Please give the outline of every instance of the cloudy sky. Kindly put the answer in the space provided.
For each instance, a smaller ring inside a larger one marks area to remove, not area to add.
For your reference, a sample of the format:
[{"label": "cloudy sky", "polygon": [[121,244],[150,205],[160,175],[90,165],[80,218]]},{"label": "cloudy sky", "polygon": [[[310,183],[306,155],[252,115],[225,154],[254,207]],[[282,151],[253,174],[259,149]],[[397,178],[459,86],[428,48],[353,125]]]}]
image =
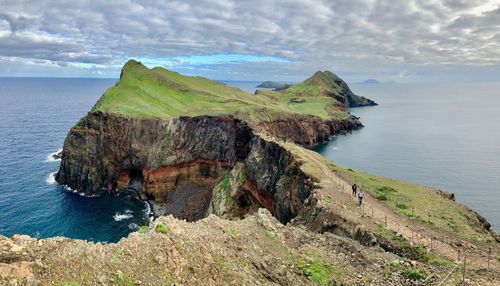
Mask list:
[{"label": "cloudy sky", "polygon": [[204,1],[130,0],[111,1],[85,0],[60,1],[0,0],[0,76],[81,77],[118,77],[121,65],[129,58],[135,58],[150,66],[160,65],[186,74],[201,75],[216,79],[241,80],[273,80],[294,81],[301,80],[317,70],[332,70],[350,82],[374,78],[384,81],[411,82],[485,82],[500,81],[500,0],[424,0],[420,1],[378,0],[282,0],[235,1],[225,0]]}]

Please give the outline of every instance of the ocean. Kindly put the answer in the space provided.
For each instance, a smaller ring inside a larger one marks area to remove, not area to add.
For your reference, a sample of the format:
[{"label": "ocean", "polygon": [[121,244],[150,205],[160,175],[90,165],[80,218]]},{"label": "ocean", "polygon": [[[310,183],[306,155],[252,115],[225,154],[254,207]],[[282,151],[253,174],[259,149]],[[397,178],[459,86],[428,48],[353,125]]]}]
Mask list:
[{"label": "ocean", "polygon": [[59,162],[51,159],[49,155],[61,149],[68,130],[84,115],[90,110],[102,93],[117,80],[87,79],[12,78],[0,78],[0,234],[7,236],[15,234],[26,234],[39,238],[61,236],[97,241],[106,241],[115,242],[140,226],[148,222],[148,208],[144,202],[128,200],[113,196],[105,196],[101,198],[86,198],[66,190],[54,182],[53,174],[58,170]]},{"label": "ocean", "polygon": [[[316,149],[327,157],[345,166],[381,175],[439,187],[456,193],[458,200],[480,212],[498,229],[500,225],[500,214],[495,200],[499,199],[500,171],[500,106],[499,85],[443,86],[395,85],[352,85],[354,91],[378,101],[381,106],[352,109],[353,114],[360,116],[366,127],[347,136],[340,136]],[[149,223],[148,206],[143,202],[109,195],[98,198],[85,198],[56,184],[52,175],[58,170],[59,162],[49,157],[61,148],[68,130],[89,111],[104,91],[117,81],[112,79],[0,78],[0,200],[0,235],[27,234],[36,237],[62,236],[97,241],[115,242],[140,226]],[[256,82],[231,82],[226,82],[253,93]]]}]

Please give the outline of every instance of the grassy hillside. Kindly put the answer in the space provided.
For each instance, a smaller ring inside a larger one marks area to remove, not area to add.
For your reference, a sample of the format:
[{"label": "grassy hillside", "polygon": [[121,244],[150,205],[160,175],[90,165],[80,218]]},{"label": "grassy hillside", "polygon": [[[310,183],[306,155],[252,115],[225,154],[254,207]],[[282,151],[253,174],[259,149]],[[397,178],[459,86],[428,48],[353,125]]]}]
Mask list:
[{"label": "grassy hillside", "polygon": [[123,68],[120,81],[113,87],[108,89],[92,110],[146,118],[158,118],[167,119],[182,116],[213,115],[224,115],[231,114],[250,123],[256,123],[278,119],[301,117],[305,115],[314,115],[326,119],[343,119],[349,116],[343,108],[339,108],[335,99],[321,94],[310,94],[297,101],[296,95],[277,93],[262,93],[258,95],[250,94],[233,87],[201,77],[195,77],[185,76],[159,67],[150,69],[138,62],[131,60]]},{"label": "grassy hillside", "polygon": [[367,98],[354,94],[342,79],[330,71],[318,71],[311,77],[299,83],[290,86],[286,88],[275,91],[265,91],[259,90],[258,94],[267,94],[268,96],[272,94],[276,97],[284,97],[296,102],[302,100],[309,101],[319,97],[321,98],[325,97],[332,98],[335,102],[334,110],[341,110],[347,107],[351,107],[370,106],[377,105],[375,102]]}]

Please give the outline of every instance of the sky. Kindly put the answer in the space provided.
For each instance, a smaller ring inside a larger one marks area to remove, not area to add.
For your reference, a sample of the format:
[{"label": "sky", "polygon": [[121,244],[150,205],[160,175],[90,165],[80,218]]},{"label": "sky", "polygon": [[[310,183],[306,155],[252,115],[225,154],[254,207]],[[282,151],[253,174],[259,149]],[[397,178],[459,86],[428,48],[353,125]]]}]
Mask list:
[{"label": "sky", "polygon": [[318,70],[331,70],[350,83],[372,78],[382,81],[409,82],[500,82],[500,0],[390,0],[266,0],[244,1],[215,0],[211,1],[122,0],[118,1],[81,0],[63,1],[0,0],[0,77],[94,77],[117,78],[123,64],[129,59],[136,59],[151,67],[160,66],[190,75],[199,75],[222,80],[252,80],[301,81]]}]

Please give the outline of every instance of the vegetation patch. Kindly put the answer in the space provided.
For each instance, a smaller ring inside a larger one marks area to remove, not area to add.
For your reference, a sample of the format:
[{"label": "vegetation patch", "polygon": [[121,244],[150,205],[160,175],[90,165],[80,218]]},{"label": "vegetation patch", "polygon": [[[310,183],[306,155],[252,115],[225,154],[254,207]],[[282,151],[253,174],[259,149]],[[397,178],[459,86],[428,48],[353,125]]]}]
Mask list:
[{"label": "vegetation patch", "polygon": [[401,210],[406,210],[410,208],[406,205],[401,203],[397,203],[396,205],[396,209],[397,208]]},{"label": "vegetation patch", "polygon": [[413,280],[422,280],[426,279],[428,275],[423,271],[411,268],[405,270],[401,273],[407,278]]},{"label": "vegetation patch", "polygon": [[147,225],[144,225],[140,227],[138,231],[140,234],[146,234],[148,232],[149,228]]},{"label": "vegetation patch", "polygon": [[378,200],[387,201],[392,195],[392,194],[397,192],[396,189],[393,188],[389,186],[383,186],[376,189],[375,190],[375,196]]},{"label": "vegetation patch", "polygon": [[296,260],[296,265],[300,268],[304,275],[305,275],[314,283],[318,285],[337,285],[335,279],[338,275],[338,271],[330,265],[317,260],[317,258],[313,258],[312,260],[308,260],[301,257]]},{"label": "vegetation patch", "polygon": [[436,266],[445,266],[451,268],[455,266],[456,264],[453,262],[449,260],[439,257],[430,255],[428,262],[430,264]]},{"label": "vegetation patch", "polygon": [[379,226],[377,230],[378,238],[381,247],[385,250],[406,258],[423,262],[428,262],[429,257],[427,251],[422,247],[418,245],[414,245],[407,240],[397,235],[394,231],[390,231],[386,229],[381,226]]},{"label": "vegetation patch", "polygon": [[79,286],[79,284],[75,282],[63,282],[58,285],[60,286]]},{"label": "vegetation patch", "polygon": [[226,173],[223,178],[222,180],[213,191],[213,196],[215,201],[220,202],[225,202],[223,203],[227,205],[232,202],[231,191],[231,181],[230,174]]},{"label": "vegetation patch", "polygon": [[155,230],[157,233],[168,234],[170,233],[170,230],[168,226],[162,223],[157,223],[155,227]]}]

